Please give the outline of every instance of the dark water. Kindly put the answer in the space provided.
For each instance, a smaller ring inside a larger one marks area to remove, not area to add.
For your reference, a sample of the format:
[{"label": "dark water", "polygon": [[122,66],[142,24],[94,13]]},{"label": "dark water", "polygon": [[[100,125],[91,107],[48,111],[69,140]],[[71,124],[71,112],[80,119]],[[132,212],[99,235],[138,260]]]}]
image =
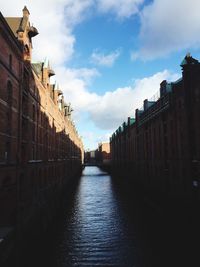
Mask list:
[{"label": "dark water", "polygon": [[86,167],[76,189],[73,193],[63,219],[56,234],[56,238],[54,250],[54,260],[53,267],[111,266],[130,267],[137,267],[200,266],[198,260],[198,245],[194,246],[195,240],[194,236],[198,231],[190,231],[193,227],[192,218],[186,216],[180,217],[178,210],[172,213],[165,214],[155,205],[137,188],[131,186],[123,176],[116,180],[103,171],[96,167]]},{"label": "dark water", "polygon": [[132,187],[122,176],[117,180],[113,179],[106,173],[96,167],[86,167],[81,178],[69,197],[66,198],[66,204],[64,208],[63,215],[57,219],[55,225],[51,227],[46,238],[33,240],[34,246],[30,245],[28,252],[24,251],[24,262],[18,265],[30,267],[35,266],[40,267],[72,267],[76,266],[81,267],[105,266],[128,267],[163,267],[174,266],[178,267],[187,266],[189,267],[200,266],[199,256],[200,254],[200,240],[197,234],[199,226],[194,223],[194,218],[189,216],[179,217],[178,210],[170,214],[165,214],[156,206],[150,201],[146,197],[139,189]]},{"label": "dark water", "polygon": [[108,174],[103,172],[98,167],[87,167],[84,171],[79,185],[75,195],[74,202],[71,208],[67,213],[64,231],[60,233],[60,243],[57,249],[57,261],[58,266],[137,266],[136,257],[137,251],[135,239],[135,229],[127,217],[123,210],[122,203],[120,204],[115,191],[113,190],[113,186],[111,178]]}]

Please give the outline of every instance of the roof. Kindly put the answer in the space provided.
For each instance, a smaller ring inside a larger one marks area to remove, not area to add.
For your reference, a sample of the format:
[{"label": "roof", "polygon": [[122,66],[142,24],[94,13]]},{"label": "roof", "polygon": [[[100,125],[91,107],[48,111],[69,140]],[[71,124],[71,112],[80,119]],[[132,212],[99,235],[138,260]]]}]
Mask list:
[{"label": "roof", "polygon": [[37,75],[40,75],[42,71],[43,65],[43,63],[41,62],[37,63],[33,63],[31,64],[33,68]]},{"label": "roof", "polygon": [[26,17],[5,17],[6,20],[9,26],[13,32],[16,37],[17,37],[17,32],[22,31],[24,31],[28,21],[28,18]]},{"label": "roof", "polygon": [[182,77],[177,80],[171,83],[176,84],[182,81],[184,79]]},{"label": "roof", "polygon": [[133,125],[135,122],[135,118],[130,118],[130,125]]},{"label": "roof", "polygon": [[[23,17],[5,17],[5,19],[7,22],[12,31],[17,38],[17,32],[24,32],[29,19],[29,18],[25,16]],[[37,29],[35,27],[31,26],[29,29],[28,33],[30,38],[36,36],[38,33]]]},{"label": "roof", "polygon": [[198,60],[195,59],[188,53],[185,57],[181,63],[181,65],[179,66],[183,67],[184,65],[193,64],[199,64]]},{"label": "roof", "polygon": [[5,27],[6,30],[10,32],[9,33],[11,36],[13,40],[20,50],[21,53],[22,51],[22,46],[18,41],[15,35],[9,25],[7,21],[4,16],[3,16],[1,12],[0,13],[0,19],[3,23]]},{"label": "roof", "polygon": [[9,26],[16,37],[17,37],[17,31],[18,31],[20,26],[22,22],[22,18],[20,17],[5,17],[6,20]]}]

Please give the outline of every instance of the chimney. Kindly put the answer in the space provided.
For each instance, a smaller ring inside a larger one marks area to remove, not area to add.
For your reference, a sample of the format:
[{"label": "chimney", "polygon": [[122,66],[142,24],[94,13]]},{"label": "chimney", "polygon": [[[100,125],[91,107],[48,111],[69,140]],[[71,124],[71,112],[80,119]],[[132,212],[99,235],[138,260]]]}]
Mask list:
[{"label": "chimney", "polygon": [[167,82],[166,80],[163,80],[160,85],[160,97],[161,97],[166,94],[166,90]]},{"label": "chimney", "polygon": [[25,5],[22,11],[23,11],[23,17],[29,17],[30,13],[26,6]]},{"label": "chimney", "polygon": [[145,111],[148,109],[148,100],[146,98],[143,103],[144,112]]}]

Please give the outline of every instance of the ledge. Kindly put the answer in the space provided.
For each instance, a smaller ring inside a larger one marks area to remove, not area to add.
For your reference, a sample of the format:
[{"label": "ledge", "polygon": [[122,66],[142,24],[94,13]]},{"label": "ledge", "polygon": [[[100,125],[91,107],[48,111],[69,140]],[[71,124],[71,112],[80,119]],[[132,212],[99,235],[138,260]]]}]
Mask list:
[{"label": "ledge", "polygon": [[39,163],[43,162],[43,160],[29,160],[28,163]]}]

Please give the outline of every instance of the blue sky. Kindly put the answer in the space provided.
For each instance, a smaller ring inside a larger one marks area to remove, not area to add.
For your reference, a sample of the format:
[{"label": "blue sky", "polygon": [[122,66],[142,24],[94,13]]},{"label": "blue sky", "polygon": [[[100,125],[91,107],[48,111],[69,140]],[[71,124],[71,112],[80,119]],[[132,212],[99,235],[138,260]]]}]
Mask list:
[{"label": "blue sky", "polygon": [[194,57],[200,60],[200,18],[199,14],[200,6],[200,0],[154,0],[150,1],[140,0],[62,0],[34,1],[27,0],[26,2],[19,0],[16,5],[12,0],[5,1],[0,0],[1,12],[6,16],[21,16],[21,10],[26,4],[31,14],[30,20],[39,31],[39,35],[33,40],[34,50],[33,57],[35,61],[42,60],[47,56],[56,73],[56,79],[64,93],[66,101],[71,102],[74,109],[73,119],[82,138],[86,149],[95,149],[99,142],[107,140],[114,130],[126,120],[128,116],[134,117],[135,109],[141,107],[144,99],[149,98],[159,90],[159,84],[165,79],[172,81],[178,79],[181,75],[180,63],[188,51]]}]

